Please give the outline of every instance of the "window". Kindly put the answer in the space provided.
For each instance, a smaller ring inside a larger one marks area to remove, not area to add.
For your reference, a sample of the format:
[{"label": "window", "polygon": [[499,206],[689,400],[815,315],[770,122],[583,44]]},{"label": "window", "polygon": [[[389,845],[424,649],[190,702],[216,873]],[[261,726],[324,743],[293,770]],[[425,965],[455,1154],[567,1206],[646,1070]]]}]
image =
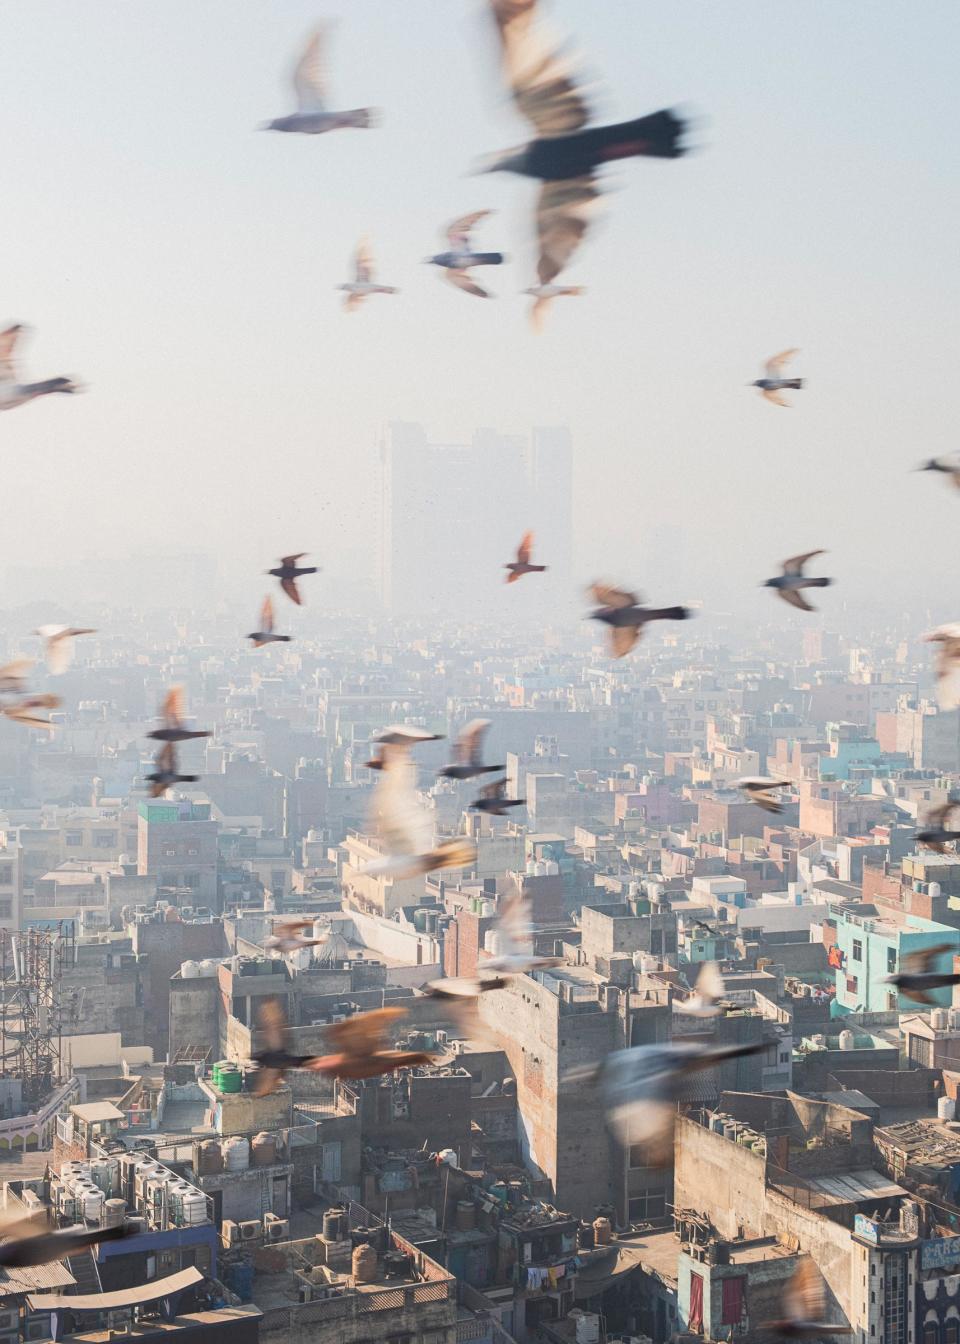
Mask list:
[{"label": "window", "polygon": [[199,848],[195,845],[188,845],[186,848],[186,852],[187,856],[195,857],[199,856]]},{"label": "window", "polygon": [[898,1010],[898,995],[896,991],[888,991],[886,998],[886,1010],[892,1012]]},{"label": "window", "polygon": [[895,973],[897,966],[897,951],[895,947],[888,947],[886,954],[887,973]]},{"label": "window", "polygon": [[8,900],[0,900],[0,919],[8,919],[12,917],[12,901]]},{"label": "window", "polygon": [[846,980],[846,989],[847,993],[852,995],[858,993],[859,984],[858,977],[854,976],[848,976]]},{"label": "window", "polygon": [[95,847],[101,849],[112,849],[118,845],[117,836],[116,832],[108,832],[104,831],[95,833],[94,841]]},{"label": "window", "polygon": [[923,1330],[923,1344],[939,1344],[939,1331],[938,1324],[934,1321],[925,1324]]},{"label": "window", "polygon": [[862,961],[862,941],[854,938],[852,946],[852,959],[855,961]]},{"label": "window", "polygon": [[947,1321],[944,1327],[944,1344],[960,1344],[960,1321],[954,1318]]},{"label": "window", "polygon": [[163,857],[170,858],[176,857],[176,848],[172,845],[166,845],[163,849]]},{"label": "window", "polygon": [[630,1199],[628,1209],[630,1220],[634,1222],[642,1222],[664,1217],[666,1206],[664,1193],[648,1193]]},{"label": "window", "polygon": [[78,847],[83,845],[83,836],[82,832],[76,831],[69,831],[65,833],[65,845],[72,847]]},{"label": "window", "polygon": [[779,1056],[779,1060],[780,1064],[787,1064],[790,1060],[790,1056],[789,1052],[780,1052]]},{"label": "window", "polygon": [[13,865],[10,863],[4,863],[0,865],[0,885],[7,886],[11,885],[12,881]]}]

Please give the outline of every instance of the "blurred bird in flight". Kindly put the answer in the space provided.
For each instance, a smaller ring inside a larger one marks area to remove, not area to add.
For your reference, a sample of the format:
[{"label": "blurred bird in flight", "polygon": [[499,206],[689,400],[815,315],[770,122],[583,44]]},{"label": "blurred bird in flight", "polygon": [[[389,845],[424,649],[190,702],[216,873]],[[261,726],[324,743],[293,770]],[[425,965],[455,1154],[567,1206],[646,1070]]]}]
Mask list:
[{"label": "blurred bird in flight", "polygon": [[701,1018],[713,1018],[727,1011],[732,1006],[724,1002],[725,988],[723,978],[715,961],[704,962],[698,975],[693,992],[689,998],[674,1002],[672,1006],[674,1012]]},{"label": "blurred bird in flight", "polygon": [[63,703],[60,697],[51,693],[45,693],[25,697],[23,700],[3,707],[0,713],[15,722],[31,727],[53,729],[55,725],[49,720],[35,714],[36,709],[57,709]]},{"label": "blurred bird in flight", "polygon": [[783,370],[787,363],[798,353],[798,349],[792,348],[772,357],[765,364],[765,376],[749,384],[760,389],[762,396],[769,401],[788,408],[792,403],[781,395],[784,390],[801,390],[804,385],[804,380],[799,378],[783,378]]},{"label": "blurred bird in flight", "polygon": [[562,958],[540,956],[533,952],[530,902],[518,893],[504,899],[493,932],[493,954],[478,961],[478,973],[497,976],[512,976],[555,967],[562,964]]},{"label": "blurred bird in flight", "polygon": [[463,727],[454,745],[454,762],[444,767],[438,772],[439,776],[459,780],[465,780],[487,773],[496,772],[505,768],[503,764],[484,764],[482,760],[482,749],[483,739],[490,726],[490,721],[486,719],[474,719]]},{"label": "blurred bird in flight", "polygon": [[18,693],[23,691],[25,687],[27,674],[34,665],[34,660],[30,658],[20,658],[0,667],[0,692]]},{"label": "blurred bird in flight", "polygon": [[264,1001],[258,1010],[257,1017],[258,1028],[265,1041],[265,1047],[253,1052],[252,1059],[258,1066],[252,1094],[259,1097],[274,1094],[284,1082],[287,1073],[290,1069],[309,1068],[315,1063],[316,1055],[294,1055],[290,1049],[291,1037],[284,1012],[278,1000],[272,997]]},{"label": "blurred bird in flight", "polygon": [[535,137],[521,147],[490,156],[481,164],[481,172],[508,171],[542,181],[535,212],[539,252],[533,321],[541,322],[545,304],[561,293],[579,293],[579,288],[553,286],[558,275],[568,266],[595,216],[601,192],[596,172],[608,161],[640,156],[675,158],[686,152],[681,140],[687,127],[674,111],[665,110],[619,125],[590,127],[591,112],[582,80],[578,78],[564,49],[545,33],[537,21],[537,0],[489,0],[500,41],[504,75],[520,115],[531,124]]},{"label": "blurred bird in flight", "polygon": [[368,128],[378,125],[379,117],[375,110],[370,108],[361,108],[344,111],[335,111],[328,108],[329,84],[326,52],[332,27],[329,23],[313,31],[294,70],[293,83],[297,101],[297,112],[274,119],[264,125],[262,129],[315,135],[343,128]]},{"label": "blurred bird in flight", "polygon": [[155,757],[155,770],[145,777],[151,786],[149,795],[153,798],[162,798],[173,784],[185,782],[198,782],[199,776],[193,775],[183,775],[178,772],[178,760],[174,741],[168,741],[162,747]]},{"label": "blurred bird in flight", "polygon": [[530,312],[530,320],[534,331],[538,333],[542,331],[547,309],[555,298],[567,296],[582,296],[586,291],[583,286],[571,286],[552,284],[540,284],[524,289],[524,293],[534,297],[535,301]]},{"label": "blurred bird in flight", "polygon": [[678,606],[656,609],[643,607],[637,594],[602,583],[594,583],[588,591],[593,600],[600,605],[591,613],[591,618],[606,623],[610,628],[610,642],[612,656],[619,658],[630,652],[642,636],[644,626],[651,621],[662,620],[687,620],[690,614],[687,608]]},{"label": "blurred bird in flight", "polygon": [[328,941],[328,933],[321,937],[305,938],[302,931],[313,928],[313,919],[285,919],[274,922],[272,933],[264,941],[264,948],[279,951],[285,954],[299,949],[323,945]]},{"label": "blurred bird in flight", "polygon": [[82,390],[73,379],[66,377],[57,377],[33,383],[19,382],[16,360],[16,345],[26,329],[22,324],[15,324],[0,332],[0,411],[8,410],[45,395],[56,393],[73,394]]},{"label": "blurred bird in flight", "polygon": [[826,1321],[827,1305],[825,1282],[819,1270],[811,1258],[805,1256],[799,1263],[784,1291],[783,1300],[785,1315],[783,1319],[759,1322],[761,1329],[788,1338],[804,1338],[853,1333],[849,1326]]},{"label": "blurred bird in flight", "polygon": [[946,845],[960,840],[960,831],[949,829],[947,824],[952,813],[958,809],[958,803],[949,801],[930,810],[922,830],[918,831],[916,837],[918,842],[940,854],[946,854]]},{"label": "blurred bird in flight", "polygon": [[925,641],[938,643],[935,664],[937,683],[937,699],[941,710],[948,711],[960,706],[960,623],[950,623],[938,627],[924,637]]},{"label": "blurred bird in flight", "polygon": [[783,810],[783,804],[772,796],[772,790],[790,787],[790,781],[783,781],[768,777],[742,777],[736,781],[736,787],[746,793],[749,799],[762,809],[776,815],[780,815]]},{"label": "blurred bird in flight", "polygon": [[514,583],[526,574],[546,572],[547,565],[535,565],[530,563],[532,552],[534,536],[533,531],[528,531],[523,536],[517,550],[516,560],[505,564],[504,568],[508,571],[506,583]]},{"label": "blurred bird in flight", "polygon": [[164,726],[147,734],[148,738],[169,742],[177,742],[208,737],[212,735],[209,730],[190,730],[185,727],[183,718],[184,706],[184,695],[182,685],[170,687],[161,705],[160,713]]},{"label": "blurred bird in flight", "polygon": [[927,473],[931,471],[948,475],[954,487],[960,489],[960,458],[935,457],[913,470]]},{"label": "blurred bird in flight", "polygon": [[822,548],[811,552],[792,557],[783,562],[781,575],[768,580],[762,585],[774,589],[778,597],[795,607],[806,612],[817,610],[803,598],[802,589],[831,586],[833,579],[820,577],[809,578],[804,575],[804,567],[809,560],[825,552]]},{"label": "blurred bird in flight", "polygon": [[905,955],[901,958],[901,968],[898,973],[884,978],[882,982],[893,985],[904,997],[921,1004],[935,1007],[936,1003],[931,991],[953,987],[960,982],[960,974],[954,973],[952,969],[948,972],[937,972],[932,969],[934,963],[938,958],[949,955],[951,959],[960,950],[952,943],[943,942]]},{"label": "blurred bird in flight", "polygon": [[53,675],[59,675],[65,672],[74,660],[73,638],[97,632],[89,628],[75,628],[59,625],[44,625],[35,629],[35,633],[45,640],[45,656],[48,668]]},{"label": "blurred bird in flight", "polygon": [[490,297],[489,293],[473,280],[469,273],[472,267],[483,265],[501,265],[505,259],[501,252],[473,252],[470,243],[471,232],[479,221],[493,213],[489,210],[479,210],[459,218],[451,223],[446,230],[448,250],[434,255],[425,259],[425,264],[432,264],[442,268],[450,283],[470,294],[480,297]]},{"label": "blurred bird in flight", "polygon": [[272,600],[268,595],[262,603],[260,615],[260,629],[247,635],[255,647],[259,648],[273,642],[291,642],[292,636],[276,634],[274,628],[275,620]]},{"label": "blurred bird in flight", "polygon": [[297,553],[282,557],[279,566],[267,571],[270,576],[277,577],[280,581],[280,586],[284,593],[297,605],[302,605],[302,598],[296,580],[302,576],[319,573],[318,567],[300,567],[297,563],[306,553]]},{"label": "blurred bird in flight", "polygon": [[348,312],[354,312],[366,297],[373,294],[381,294],[392,295],[398,293],[397,288],[376,284],[373,256],[368,239],[363,238],[358,245],[354,258],[354,280],[340,285],[338,289],[345,292],[344,309]]},{"label": "blurred bird in flight", "polygon": [[101,1242],[123,1239],[133,1233],[134,1227],[125,1223],[113,1226],[90,1229],[82,1225],[53,1231],[41,1230],[29,1218],[0,1224],[0,1268],[23,1268],[41,1266],[65,1259],[82,1251],[91,1249]]},{"label": "blurred bird in flight", "polygon": [[490,815],[501,816],[507,815],[510,808],[522,806],[526,804],[526,798],[507,799],[505,795],[507,781],[505,777],[499,780],[494,781],[482,788],[478,797],[470,803],[470,809],[476,811]]},{"label": "blurred bird in flight", "polygon": [[385,1007],[354,1016],[343,1021],[333,1023],[325,1029],[325,1036],[336,1049],[334,1053],[315,1058],[308,1067],[312,1070],[343,1079],[364,1079],[407,1068],[432,1063],[433,1055],[422,1051],[405,1051],[386,1048],[386,1035],[389,1027],[406,1016],[405,1009],[397,1007]]}]

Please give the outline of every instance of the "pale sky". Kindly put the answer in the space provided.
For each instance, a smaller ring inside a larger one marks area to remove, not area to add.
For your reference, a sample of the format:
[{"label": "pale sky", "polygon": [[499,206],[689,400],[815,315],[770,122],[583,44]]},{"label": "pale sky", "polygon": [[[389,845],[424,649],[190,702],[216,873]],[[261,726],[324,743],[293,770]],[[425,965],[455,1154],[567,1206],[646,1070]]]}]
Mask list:
[{"label": "pale sky", "polygon": [[[557,304],[541,339],[530,334],[520,290],[532,281],[532,183],[509,175],[469,176],[478,155],[523,141],[527,130],[502,97],[489,29],[477,0],[358,0],[335,7],[317,0],[5,0],[0,13],[0,114],[4,128],[1,316],[36,328],[23,353],[29,378],[74,374],[89,385],[83,398],[52,398],[0,415],[6,560],[70,563],[93,549],[119,554],[134,546],[217,549],[227,565],[256,572],[283,549],[309,549],[330,574],[371,554],[377,430],[388,419],[420,420],[435,440],[465,440],[480,424],[523,433],[533,424],[570,424],[579,486],[577,551],[585,580],[599,573],[640,588],[644,530],[675,522],[687,532],[679,592],[651,591],[653,601],[700,597],[769,613],[757,586],[786,554],[821,546],[848,602],[873,586],[960,620],[951,592],[960,500],[939,478],[908,474],[920,458],[959,449],[954,390],[957,356],[960,6],[953,0],[697,0],[558,0],[545,9],[556,32],[574,36],[598,85],[597,115],[612,121],[679,104],[696,117],[697,152],[678,162],[630,161],[611,173],[607,214],[565,277],[589,293]],[[338,16],[330,71],[336,105],[382,107],[383,128],[310,137],[260,133],[259,123],[293,109],[289,73],[307,30]],[[487,303],[457,293],[422,263],[451,217],[482,206],[495,209],[476,242],[509,253],[511,264],[484,275],[499,297]],[[371,233],[382,279],[404,291],[345,318],[336,291],[361,233]],[[799,345],[796,372],[810,380],[790,411],[768,406],[747,386],[768,354]]]}]

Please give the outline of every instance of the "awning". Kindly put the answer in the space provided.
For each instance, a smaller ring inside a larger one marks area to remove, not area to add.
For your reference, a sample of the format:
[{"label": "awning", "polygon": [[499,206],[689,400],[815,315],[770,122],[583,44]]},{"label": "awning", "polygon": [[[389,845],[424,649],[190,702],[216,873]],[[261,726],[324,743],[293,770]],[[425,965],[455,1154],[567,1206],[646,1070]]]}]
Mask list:
[{"label": "awning", "polygon": [[87,1310],[98,1311],[135,1306],[165,1298],[201,1282],[205,1276],[195,1267],[191,1267],[175,1274],[133,1288],[101,1293],[66,1296],[47,1294],[27,1296],[27,1301],[32,1310],[39,1311],[67,1310],[74,1312]]}]

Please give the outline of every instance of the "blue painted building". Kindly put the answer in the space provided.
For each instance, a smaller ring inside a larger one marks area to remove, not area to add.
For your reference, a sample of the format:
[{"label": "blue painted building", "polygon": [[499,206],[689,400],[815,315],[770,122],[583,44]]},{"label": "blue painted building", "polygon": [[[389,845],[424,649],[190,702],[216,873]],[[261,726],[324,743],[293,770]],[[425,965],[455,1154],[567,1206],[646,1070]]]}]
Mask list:
[{"label": "blue painted building", "polygon": [[[858,1010],[873,1012],[915,1010],[915,1006],[884,981],[886,977],[899,971],[904,957],[910,953],[940,944],[946,944],[960,953],[960,930],[916,915],[907,915],[904,925],[898,925],[879,914],[874,906],[863,905],[852,908],[830,907],[837,926],[836,950],[841,965],[836,968],[836,996],[833,1007],[835,1017]],[[944,972],[952,971],[953,950],[937,957],[931,969]],[[947,1006],[951,1003],[952,991],[949,987],[932,993],[938,1005]]]}]

